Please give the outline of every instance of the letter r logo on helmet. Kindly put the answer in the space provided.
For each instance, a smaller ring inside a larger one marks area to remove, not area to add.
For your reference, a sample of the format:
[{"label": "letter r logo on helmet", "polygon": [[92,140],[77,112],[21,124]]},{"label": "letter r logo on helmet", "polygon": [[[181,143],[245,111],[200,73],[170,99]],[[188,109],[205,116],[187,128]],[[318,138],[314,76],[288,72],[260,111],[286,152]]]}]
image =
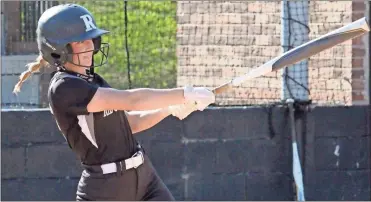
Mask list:
[{"label": "letter r logo on helmet", "polygon": [[83,19],[86,29],[85,31],[87,32],[93,29],[97,29],[93,22],[93,20],[91,16],[87,14],[85,15],[80,16],[81,19]]}]

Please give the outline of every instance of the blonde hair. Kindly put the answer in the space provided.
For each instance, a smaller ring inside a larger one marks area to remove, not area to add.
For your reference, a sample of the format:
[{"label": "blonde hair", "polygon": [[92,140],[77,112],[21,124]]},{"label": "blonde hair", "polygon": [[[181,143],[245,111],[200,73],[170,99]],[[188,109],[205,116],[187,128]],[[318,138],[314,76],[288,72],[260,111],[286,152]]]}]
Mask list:
[{"label": "blonde hair", "polygon": [[44,60],[42,56],[40,55],[36,58],[35,62],[33,62],[29,63],[25,66],[29,68],[21,74],[19,78],[19,80],[15,86],[13,92],[17,94],[20,90],[22,86],[24,81],[25,81],[30,77],[32,73],[37,72],[39,71],[41,67],[49,65],[48,64],[48,62]]}]

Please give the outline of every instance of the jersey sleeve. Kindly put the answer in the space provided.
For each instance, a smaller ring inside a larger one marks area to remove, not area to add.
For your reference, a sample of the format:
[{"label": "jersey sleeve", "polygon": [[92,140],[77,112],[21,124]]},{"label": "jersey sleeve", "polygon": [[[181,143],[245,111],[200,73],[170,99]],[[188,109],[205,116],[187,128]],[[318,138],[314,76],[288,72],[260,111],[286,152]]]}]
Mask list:
[{"label": "jersey sleeve", "polygon": [[98,88],[99,87],[89,83],[82,79],[78,78],[61,78],[52,83],[50,87],[49,96],[50,100],[55,108],[59,111],[68,113],[74,115],[88,115],[87,106],[95,94]]}]

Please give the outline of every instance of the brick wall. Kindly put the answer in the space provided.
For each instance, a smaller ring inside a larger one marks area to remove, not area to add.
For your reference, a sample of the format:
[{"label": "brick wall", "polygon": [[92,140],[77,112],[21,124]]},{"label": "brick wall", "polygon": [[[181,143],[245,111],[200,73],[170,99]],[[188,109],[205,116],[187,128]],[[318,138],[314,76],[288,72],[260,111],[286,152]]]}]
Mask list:
[{"label": "brick wall", "polygon": [[[178,22],[178,85],[192,84],[213,87],[217,86],[262,64],[282,53],[280,40],[281,34],[281,2],[262,2],[244,1],[238,2],[179,1],[177,14]],[[323,104],[366,104],[369,96],[367,92],[367,82],[365,82],[368,57],[366,51],[368,44],[367,35],[344,43],[323,52],[313,57],[309,61],[308,79],[311,92],[310,98],[315,102]],[[313,39],[360,18],[366,15],[367,1],[311,1],[309,7],[310,31],[309,38]],[[281,83],[281,76],[278,72],[246,82],[239,87],[233,89],[217,98],[217,104],[252,104],[276,101],[280,99]]]},{"label": "brick wall", "polygon": [[[216,201],[224,200],[255,201],[295,200],[293,191],[290,123],[287,114],[287,109],[283,107],[273,108],[270,117],[267,108],[255,107],[245,108],[209,108],[202,112],[195,112],[182,121],[169,117],[154,127],[135,135],[144,146],[154,166],[177,200]],[[306,200],[328,200],[332,201],[343,200],[370,200],[370,121],[367,107],[361,106],[351,107],[317,107],[304,114],[298,113],[297,125],[298,137],[302,137],[305,144],[302,158],[306,196]],[[58,130],[48,109],[38,111],[15,111],[1,112],[2,133],[1,138],[1,200],[23,200],[30,201],[45,200],[62,201],[75,199],[76,188],[81,172],[81,166]],[[272,131],[275,134],[271,140]]]},{"label": "brick wall", "polygon": [[[367,104],[369,97],[366,88],[367,84],[365,71],[368,67],[367,62],[369,58],[365,51],[368,43],[367,35],[343,43],[312,57],[310,61],[309,82],[312,94],[312,99],[320,103],[326,103],[363,104]],[[339,27],[343,26],[367,15],[367,1],[334,1],[330,2],[324,1],[310,1],[310,14],[311,30],[310,37],[315,38]]]},{"label": "brick wall", "polygon": [[[237,76],[242,74],[246,71],[263,63],[273,57],[281,53],[280,42],[280,4],[275,2],[267,2],[263,3],[253,2],[234,3],[216,2],[185,2],[179,1],[178,6],[178,30],[177,34],[178,42],[178,85],[182,86],[186,84],[202,85],[210,87],[219,85]],[[266,76],[271,79],[259,78],[244,83],[241,87],[234,88],[228,93],[218,97],[218,103],[243,104],[246,100],[250,103],[256,103],[263,99],[272,101],[280,96],[279,91],[280,81],[277,77],[276,73],[272,73]]]},{"label": "brick wall", "polygon": [[[338,101],[342,103],[350,104],[353,101],[351,100],[352,86],[346,81],[351,81],[351,77],[352,73],[351,69],[352,61],[352,41],[347,41],[331,49],[326,50],[312,57],[309,63],[309,86],[311,89],[312,95],[312,99],[316,100],[319,103],[324,103],[334,101],[334,102]],[[316,2],[312,1],[310,4],[310,17],[311,27],[310,38],[315,38],[346,24],[352,22],[352,1],[334,2]],[[345,76],[348,80],[344,80]]]}]

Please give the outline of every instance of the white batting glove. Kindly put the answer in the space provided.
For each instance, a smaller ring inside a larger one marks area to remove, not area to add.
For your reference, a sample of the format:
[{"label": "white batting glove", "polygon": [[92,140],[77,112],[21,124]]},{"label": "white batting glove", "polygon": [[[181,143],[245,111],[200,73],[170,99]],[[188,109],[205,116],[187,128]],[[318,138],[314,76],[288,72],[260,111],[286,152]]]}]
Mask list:
[{"label": "white batting glove", "polygon": [[215,102],[215,94],[211,91],[208,89],[204,87],[199,87],[185,86],[184,89],[184,96],[186,100],[186,102],[195,103],[198,110],[202,111],[209,105]]},{"label": "white batting glove", "polygon": [[195,104],[190,102],[179,105],[175,105],[171,106],[168,107],[169,112],[174,116],[180,119],[181,120],[185,119],[185,118],[193,112],[197,110],[197,108]]}]

